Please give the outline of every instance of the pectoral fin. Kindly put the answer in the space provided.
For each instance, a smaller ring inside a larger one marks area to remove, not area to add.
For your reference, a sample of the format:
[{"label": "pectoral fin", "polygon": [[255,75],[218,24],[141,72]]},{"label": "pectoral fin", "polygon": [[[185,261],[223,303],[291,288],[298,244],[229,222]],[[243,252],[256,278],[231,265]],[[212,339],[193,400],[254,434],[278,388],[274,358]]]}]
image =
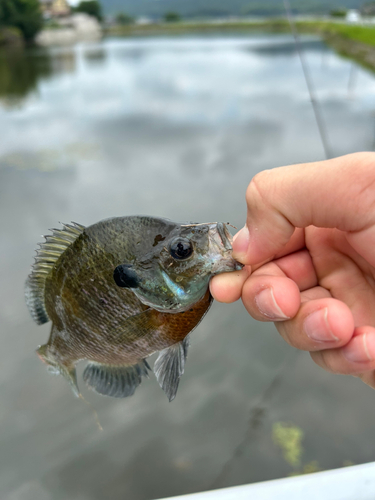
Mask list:
[{"label": "pectoral fin", "polygon": [[151,370],[146,360],[141,360],[138,364],[127,366],[122,366],[106,365],[98,363],[89,363],[86,367],[83,374],[83,378],[87,385],[100,394],[118,398],[127,397],[133,395],[136,389],[141,383],[142,376],[148,377],[148,370]]},{"label": "pectoral fin", "polygon": [[170,402],[175,398],[178,388],[180,378],[184,372],[184,368],[190,343],[189,335],[182,341],[175,344],[168,348],[161,351],[154,365],[153,369],[158,382],[161,387],[166,394]]}]

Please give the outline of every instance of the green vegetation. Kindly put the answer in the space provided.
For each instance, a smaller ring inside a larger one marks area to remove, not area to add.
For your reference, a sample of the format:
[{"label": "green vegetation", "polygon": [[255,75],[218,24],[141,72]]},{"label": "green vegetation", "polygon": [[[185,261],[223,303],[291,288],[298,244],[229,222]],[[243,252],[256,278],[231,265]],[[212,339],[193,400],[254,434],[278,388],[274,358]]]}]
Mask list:
[{"label": "green vegetation", "polygon": [[154,23],[146,25],[140,25],[116,26],[108,29],[107,34],[119,36],[150,36],[162,34],[173,34],[216,32],[240,32],[247,33],[255,31],[268,32],[290,32],[290,27],[288,22],[284,19],[274,19],[264,22],[232,21],[234,22],[212,23],[203,21],[199,22],[189,22],[182,20],[179,22],[170,22]]},{"label": "green vegetation", "polygon": [[304,451],[302,443],[304,433],[302,429],[295,425],[289,423],[277,422],[273,424],[272,435],[275,445],[281,449],[284,459],[294,470],[288,475],[294,476],[313,473],[321,470],[318,462],[315,460],[305,464],[302,463],[302,459]]},{"label": "green vegetation", "polygon": [[272,434],[274,443],[282,449],[283,456],[287,463],[293,467],[299,467],[301,462],[302,453],[303,453],[302,441],[304,434],[301,428],[294,425],[278,422],[273,425]]},{"label": "green vegetation", "polygon": [[29,48],[24,50],[0,50],[0,98],[10,106],[17,106],[19,102],[37,87],[38,80],[42,78],[47,78],[51,75],[53,70],[51,58],[47,51],[41,49]]},{"label": "green vegetation", "polygon": [[19,30],[26,41],[32,40],[37,33],[42,27],[43,22],[39,2],[39,0],[0,0],[0,28],[15,28]]},{"label": "green vegetation", "polygon": [[340,18],[344,18],[347,14],[347,10],[345,9],[335,9],[330,11],[330,16],[333,17]]},{"label": "green vegetation", "polygon": [[[291,33],[290,26],[285,18],[254,21],[223,21],[222,23],[182,21],[178,22],[166,22],[140,26],[135,24],[123,26],[118,25],[109,29],[107,33],[119,36],[133,36],[178,35],[186,33],[240,33],[245,34],[257,32],[280,33]],[[319,35],[338,52],[344,56],[351,58],[368,68],[375,70],[375,27],[371,26],[352,25],[343,23],[327,21],[296,21],[296,27],[298,32],[302,34],[315,34]]]},{"label": "green vegetation", "polygon": [[[286,32],[290,33],[290,27],[287,20],[281,18],[257,22],[239,21],[231,21],[220,23],[198,22],[186,22],[182,21],[176,24],[166,22],[142,26],[125,26],[119,29],[115,28],[110,30],[108,34],[114,34],[127,36],[136,35],[149,35],[169,33],[179,33],[215,31],[226,32],[224,31],[234,32],[238,31],[245,32],[261,31],[264,32]],[[297,28],[300,33],[320,34],[325,37],[339,36],[351,40],[374,46],[375,44],[375,27],[369,26],[350,25],[325,21],[299,21],[295,23]]]},{"label": "green vegetation", "polygon": [[326,37],[339,36],[346,39],[362,43],[371,46],[375,46],[375,27],[373,26],[350,25],[346,24],[325,22],[297,22],[297,27],[301,32],[308,33],[319,33]]},{"label": "green vegetation", "polygon": [[361,26],[339,25],[333,32],[349,39],[373,46],[375,46],[375,27]]},{"label": "green vegetation", "polygon": [[10,27],[5,28],[0,28],[0,47],[23,47],[23,38],[22,34],[18,28]]},{"label": "green vegetation", "polygon": [[75,13],[76,12],[80,13],[85,13],[91,16],[96,17],[100,22],[102,18],[102,11],[101,4],[96,0],[83,0],[73,9]]},{"label": "green vegetation", "polygon": [[180,15],[178,13],[174,12],[167,12],[164,16],[165,23],[166,22],[179,22],[181,19]]},{"label": "green vegetation", "polygon": [[330,45],[339,53],[343,56],[353,60],[359,63],[363,66],[373,71],[375,70],[375,27],[367,26],[337,24],[334,26],[320,26],[317,32],[322,34],[326,41]]},{"label": "green vegetation", "polygon": [[134,19],[130,16],[127,14],[122,12],[117,14],[115,19],[117,24],[122,25],[128,25],[133,23],[134,21]]}]

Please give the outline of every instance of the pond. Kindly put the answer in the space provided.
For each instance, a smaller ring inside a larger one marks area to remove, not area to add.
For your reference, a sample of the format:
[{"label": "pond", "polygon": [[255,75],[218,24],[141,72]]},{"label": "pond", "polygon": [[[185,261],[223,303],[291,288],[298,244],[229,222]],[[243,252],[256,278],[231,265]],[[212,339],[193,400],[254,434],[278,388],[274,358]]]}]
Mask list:
[{"label": "pond", "polygon": [[[0,498],[16,500],[103,500],[144,500],[269,479],[375,460],[375,393],[355,378],[331,375],[316,367],[307,353],[300,353],[283,342],[271,324],[253,322],[239,302],[233,305],[215,304],[192,336],[192,346],[176,400],[170,404],[153,377],[145,381],[132,398],[119,400],[102,397],[85,389],[79,368],[79,384],[88,404],[74,397],[65,380],[49,375],[33,351],[48,338],[50,325],[39,327],[33,323],[24,304],[23,287],[40,235],[62,222],[75,221],[85,226],[110,216],[141,214],[161,216],[180,221],[226,221],[240,228],[245,222],[245,189],[256,172],[283,165],[324,159],[324,153],[293,38],[284,35],[218,36],[203,37],[107,39],[100,43],[0,54],[0,168],[1,268],[0,304],[1,326],[0,375]],[[331,51],[318,38],[302,38],[302,50],[312,78],[331,153],[335,156],[374,148],[375,114],[375,76]]]}]

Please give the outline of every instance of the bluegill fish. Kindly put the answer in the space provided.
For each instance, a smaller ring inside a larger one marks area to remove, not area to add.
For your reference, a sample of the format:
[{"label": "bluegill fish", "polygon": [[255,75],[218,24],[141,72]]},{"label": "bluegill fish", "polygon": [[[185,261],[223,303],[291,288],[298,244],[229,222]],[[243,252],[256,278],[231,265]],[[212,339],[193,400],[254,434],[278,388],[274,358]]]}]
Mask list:
[{"label": "bluegill fish", "polygon": [[98,393],[115,397],[124,397],[132,395],[144,376],[151,370],[146,358],[159,351],[153,370],[160,385],[171,401],[175,397],[184,367],[189,344],[189,334],[199,323],[211,305],[212,299],[208,287],[210,278],[216,274],[241,269],[242,265],[233,260],[230,234],[223,223],[197,224],[178,224],[166,219],[144,216],[130,216],[106,219],[88,227],[75,223],[64,225],[62,230],[55,229],[40,246],[31,272],[26,282],[26,302],[33,318],[39,325],[51,321],[52,327],[49,340],[37,350],[39,357],[47,364],[50,371],[63,375],[69,382],[75,394],[79,395],[76,377],[76,363],[82,360],[88,361],[82,377],[88,385]]}]

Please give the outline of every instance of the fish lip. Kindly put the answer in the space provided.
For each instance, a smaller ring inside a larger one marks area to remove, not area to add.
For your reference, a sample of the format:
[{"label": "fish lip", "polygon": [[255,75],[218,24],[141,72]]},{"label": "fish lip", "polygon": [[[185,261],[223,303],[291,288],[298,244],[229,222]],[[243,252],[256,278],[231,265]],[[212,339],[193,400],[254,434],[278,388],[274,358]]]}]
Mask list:
[{"label": "fish lip", "polygon": [[212,275],[218,274],[223,272],[240,271],[244,266],[233,258],[232,253],[232,243],[233,239],[227,228],[225,223],[220,222],[209,225],[209,239],[215,254],[221,257],[214,260],[212,270]]}]

